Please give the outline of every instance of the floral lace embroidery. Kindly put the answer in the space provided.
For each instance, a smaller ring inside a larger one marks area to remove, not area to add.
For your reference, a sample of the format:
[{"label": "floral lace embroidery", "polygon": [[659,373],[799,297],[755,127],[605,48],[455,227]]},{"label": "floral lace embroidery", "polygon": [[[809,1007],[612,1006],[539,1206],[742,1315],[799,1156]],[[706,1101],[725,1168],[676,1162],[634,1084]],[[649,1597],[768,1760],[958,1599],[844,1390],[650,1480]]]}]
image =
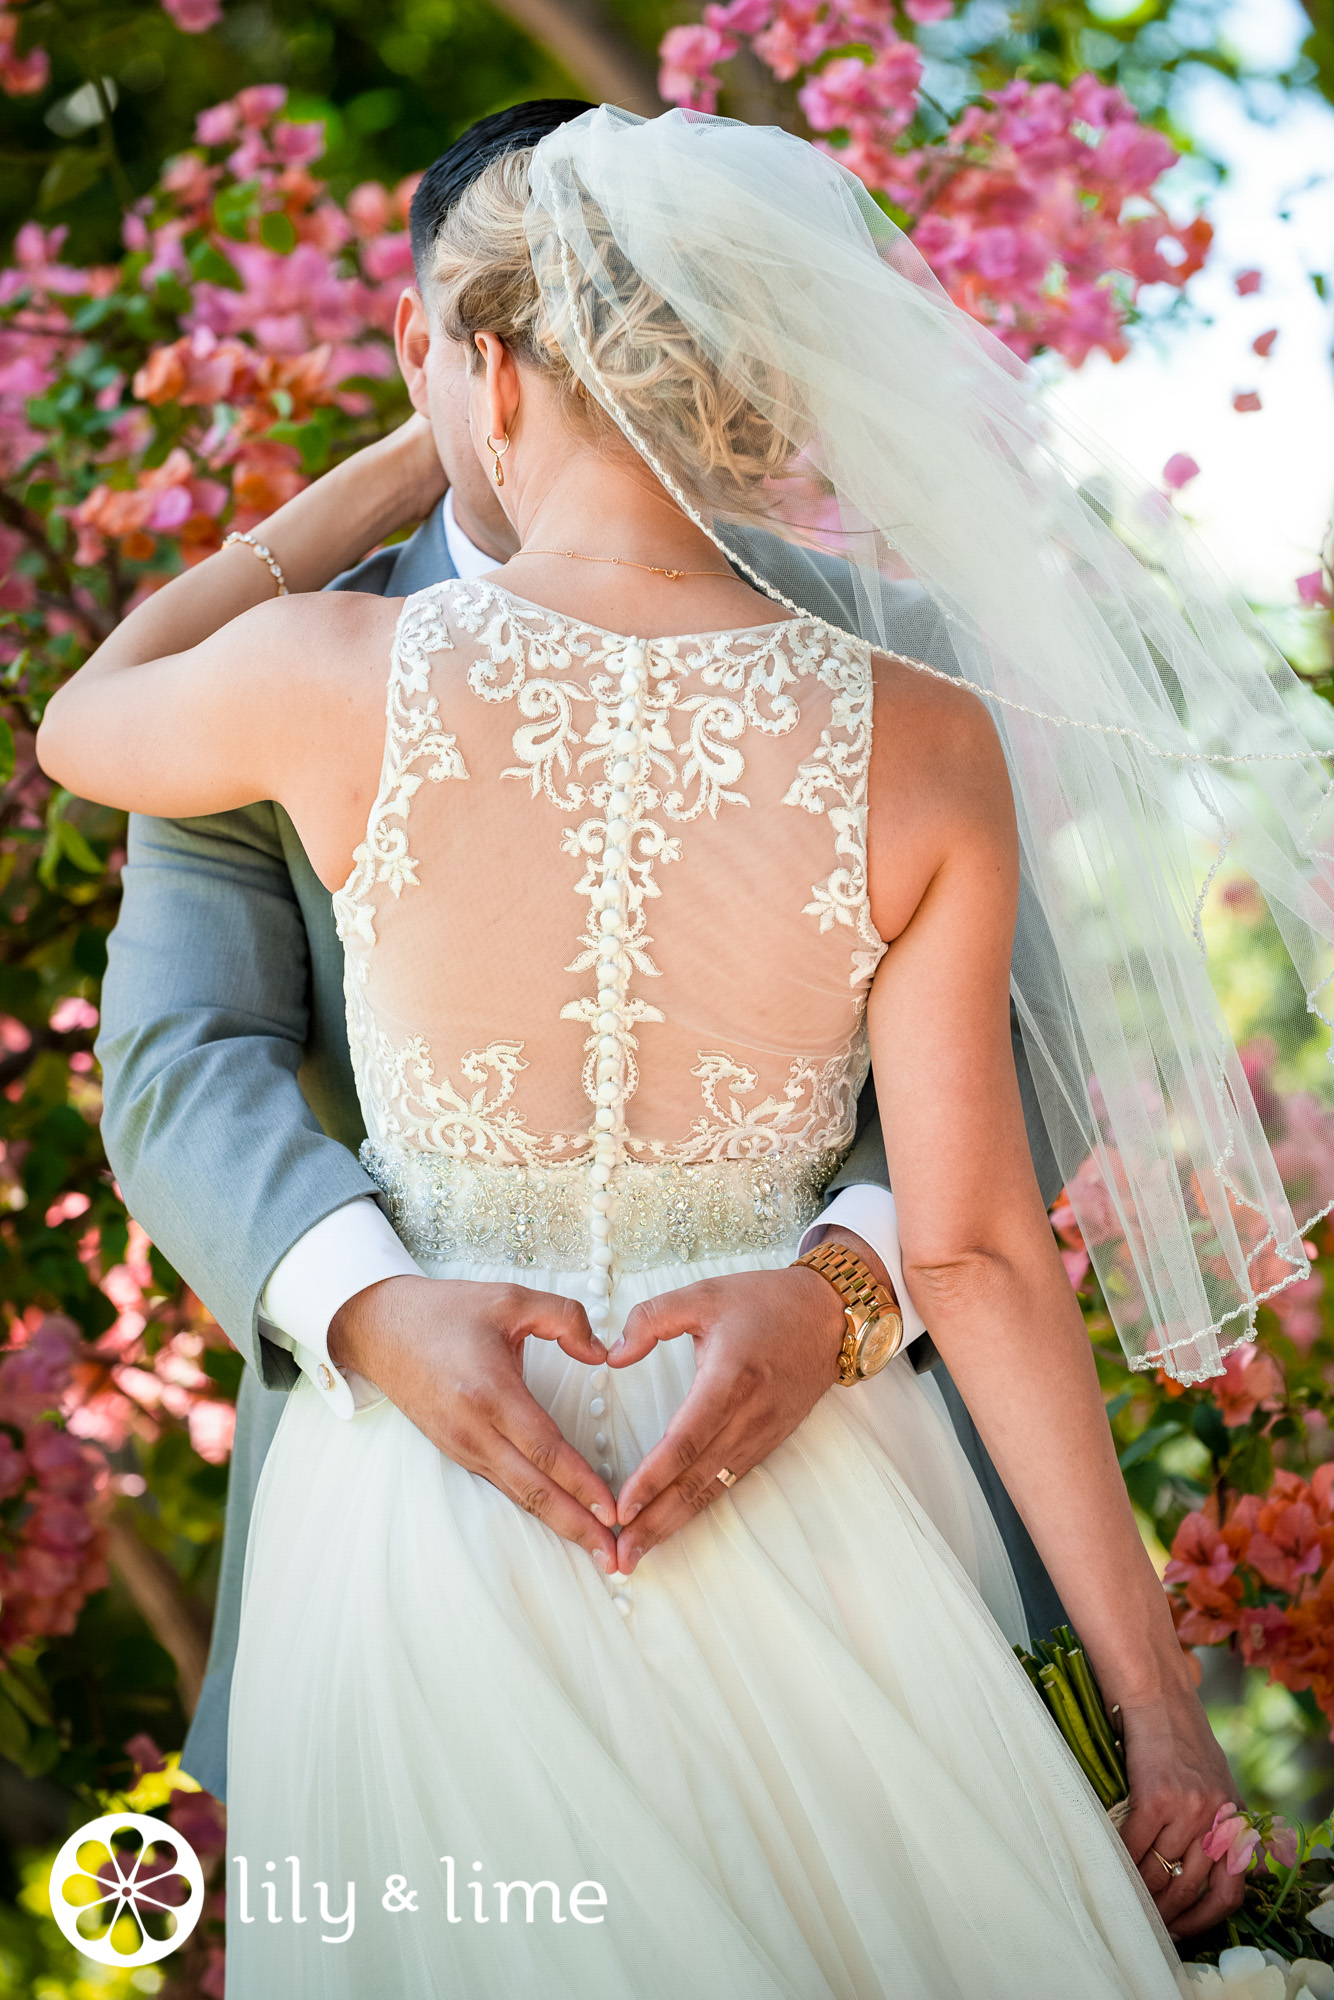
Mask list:
[{"label": "floral lace embroidery", "polygon": [[[743,740],[748,729],[779,738],[798,724],[798,684],[817,677],[834,691],[833,709],[816,754],[802,762],[783,802],[830,819],[838,863],[804,907],[824,932],[838,924],[855,933],[850,986],[862,998],[883,949],[868,912],[865,840],[872,695],[870,650],[811,618],[753,630],[638,643],[521,602],[491,584],[438,585],[408,600],[398,626],[388,692],[386,751],[380,791],[350,879],[334,902],[346,951],[349,1036],[371,1130],[390,1144],[534,1168],[591,1147],[601,1187],[629,1154],[687,1164],[839,1151],[852,1139],[856,1099],[868,1066],[864,1019],[857,1022],[848,1048],[827,1062],[794,1059],[782,1095],[746,1106],[758,1076],[723,1051],[700,1051],[695,1070],[705,1107],[683,1142],[640,1141],[625,1128],[624,1110],[638,1083],[636,1026],[665,1018],[651,1002],[628,991],[631,977],[658,978],[644,906],[662,893],[654,871],[681,858],[681,838],[670,829],[745,803]],[[376,934],[371,889],[385,883],[396,897],[419,880],[407,840],[410,801],[422,782],[469,776],[455,739],[443,730],[429,679],[433,654],[454,648],[449,619],[479,643],[466,677],[471,692],[490,704],[513,701],[522,719],[511,740],[517,762],[502,772],[578,820],[562,833],[563,850],[585,863],[576,888],[589,907],[571,972],[597,971],[598,993],[566,1004],[561,1015],[589,1026],[582,1082],[595,1111],[592,1133],[538,1138],[511,1104],[523,1043],[501,1039],[463,1056],[458,1069],[470,1092],[438,1078],[423,1037],[395,1047],[374,1020],[363,990]],[[595,1195],[594,1238],[609,1236],[610,1197]]]},{"label": "floral lace embroidery", "polygon": [[[822,733],[819,751],[801,766],[784,802],[817,814],[826,813],[835,832],[835,847],[844,864],[813,888],[813,900],[804,906],[803,914],[817,916],[822,934],[835,924],[851,927],[864,949],[853,951],[850,982],[854,988],[868,984],[886,948],[871,920],[868,891],[866,841],[868,773],[870,759],[873,685],[868,663],[832,651],[815,667],[821,678],[836,689],[830,725]],[[826,793],[841,801],[838,805],[827,804]],[[835,730],[844,731],[843,740],[835,740]]]}]

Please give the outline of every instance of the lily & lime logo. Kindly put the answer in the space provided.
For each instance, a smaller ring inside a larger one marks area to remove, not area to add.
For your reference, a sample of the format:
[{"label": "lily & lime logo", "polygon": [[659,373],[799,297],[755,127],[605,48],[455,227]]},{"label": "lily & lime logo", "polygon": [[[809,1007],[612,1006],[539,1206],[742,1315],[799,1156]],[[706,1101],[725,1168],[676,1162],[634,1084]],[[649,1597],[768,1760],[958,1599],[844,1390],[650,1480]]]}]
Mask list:
[{"label": "lily & lime logo", "polygon": [[53,1863],[49,1886],[51,1913],[66,1939],[80,1952],[101,1964],[135,1968],[161,1960],[185,1942],[199,1920],[204,1900],[204,1877],[196,1852],[177,1830],[160,1819],[127,1811],[110,1814],[81,1826],[64,1844]]}]

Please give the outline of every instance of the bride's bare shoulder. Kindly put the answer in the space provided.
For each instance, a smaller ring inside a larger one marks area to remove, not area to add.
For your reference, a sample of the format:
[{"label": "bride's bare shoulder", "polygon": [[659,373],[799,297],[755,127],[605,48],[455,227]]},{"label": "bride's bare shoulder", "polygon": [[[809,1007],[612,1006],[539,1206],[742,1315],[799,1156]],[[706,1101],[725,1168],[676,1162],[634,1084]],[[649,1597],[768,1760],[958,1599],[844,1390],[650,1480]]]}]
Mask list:
[{"label": "bride's bare shoulder", "polygon": [[395,630],[405,599],[341,589],[306,592],[268,600],[247,613],[233,627],[247,626],[253,643],[260,644],[294,672],[318,666],[320,661],[310,648],[321,648],[326,666],[350,665],[365,657],[368,648],[381,647],[386,668]]},{"label": "bride's bare shoulder", "polygon": [[876,922],[885,937],[897,935],[944,861],[972,854],[985,863],[999,862],[1008,870],[1016,837],[1013,795],[1001,741],[986,704],[970,690],[894,656],[876,654],[873,661],[874,697],[867,834]]},{"label": "bride's bare shoulder", "polygon": [[221,644],[250,680],[264,686],[279,702],[341,694],[343,700],[333,702],[331,717],[348,702],[359,712],[382,708],[397,623],[405,600],[346,590],[323,590],[267,600],[224,629],[211,644]]},{"label": "bride's bare shoulder", "polygon": [[872,784],[892,766],[899,780],[935,787],[944,779],[947,792],[985,796],[998,789],[1008,799],[1011,793],[1000,739],[987,703],[965,686],[922,663],[914,663],[899,655],[873,654],[874,705],[873,724]]}]

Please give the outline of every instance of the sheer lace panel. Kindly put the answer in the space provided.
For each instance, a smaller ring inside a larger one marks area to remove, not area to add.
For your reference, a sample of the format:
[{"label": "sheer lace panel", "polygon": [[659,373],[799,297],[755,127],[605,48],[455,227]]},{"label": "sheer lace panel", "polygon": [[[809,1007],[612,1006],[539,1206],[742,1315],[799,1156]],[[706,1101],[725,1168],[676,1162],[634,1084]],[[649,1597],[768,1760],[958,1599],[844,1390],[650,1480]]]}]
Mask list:
[{"label": "sheer lace panel", "polygon": [[437,585],[407,600],[399,621],[389,682],[384,772],[367,833],[335,908],[345,953],[352,1058],[378,1178],[421,1179],[446,1160],[479,1168],[583,1166],[593,1261],[606,1250],[619,1168],[659,1164],[679,1171],[737,1159],[771,1163],[794,1217],[849,1143],[866,1064],[865,997],[883,946],[869,919],[864,834],[872,704],[870,651],[812,618],[724,633],[640,642],[531,605],[484,580]]}]

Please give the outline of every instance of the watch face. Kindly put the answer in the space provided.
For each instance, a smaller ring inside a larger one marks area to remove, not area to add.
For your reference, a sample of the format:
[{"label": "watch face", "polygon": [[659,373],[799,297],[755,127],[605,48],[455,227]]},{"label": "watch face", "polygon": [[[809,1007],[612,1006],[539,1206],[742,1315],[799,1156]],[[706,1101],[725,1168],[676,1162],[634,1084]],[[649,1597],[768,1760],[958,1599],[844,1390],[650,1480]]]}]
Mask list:
[{"label": "watch face", "polygon": [[858,1356],[859,1369],[863,1377],[868,1377],[879,1371],[893,1358],[901,1343],[903,1329],[901,1316],[896,1312],[886,1311],[867,1325]]}]

